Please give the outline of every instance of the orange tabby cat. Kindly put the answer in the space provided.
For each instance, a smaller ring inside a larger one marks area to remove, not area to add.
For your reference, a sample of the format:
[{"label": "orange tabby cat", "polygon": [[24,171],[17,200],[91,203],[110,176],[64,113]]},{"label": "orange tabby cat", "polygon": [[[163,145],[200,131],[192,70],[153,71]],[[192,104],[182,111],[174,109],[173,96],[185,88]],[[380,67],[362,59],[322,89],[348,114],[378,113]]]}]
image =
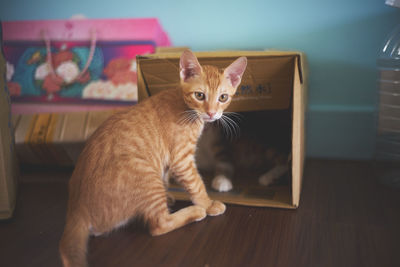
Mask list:
[{"label": "orange tabby cat", "polygon": [[[174,90],[165,90],[130,108],[127,112],[116,114],[109,119],[91,136],[79,158],[69,183],[69,197],[66,224],[60,244],[60,252],[64,266],[87,266],[86,255],[88,238],[90,234],[97,235],[106,233],[126,223],[133,217],[142,217],[147,224],[152,235],[161,235],[192,222],[202,220],[207,215],[219,215],[225,212],[225,205],[221,202],[211,200],[208,196],[202,179],[198,173],[194,159],[197,141],[201,134],[205,123],[218,120],[231,101],[240,82],[247,63],[246,57],[240,57],[223,71],[211,66],[201,66],[192,52],[187,49],[180,58],[180,70],[181,86]],[[168,209],[165,185],[167,184],[169,173],[190,193],[193,205],[171,214]]]}]

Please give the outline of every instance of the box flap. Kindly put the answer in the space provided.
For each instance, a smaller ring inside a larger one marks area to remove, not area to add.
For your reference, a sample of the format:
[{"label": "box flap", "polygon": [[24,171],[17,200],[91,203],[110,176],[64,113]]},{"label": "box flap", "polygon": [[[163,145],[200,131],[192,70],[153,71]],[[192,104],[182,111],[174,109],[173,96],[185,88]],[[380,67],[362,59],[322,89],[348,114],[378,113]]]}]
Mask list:
[{"label": "box flap", "polygon": [[[299,204],[304,168],[305,156],[305,150],[306,146],[305,141],[305,115],[307,104],[307,82],[306,78],[307,76],[305,72],[307,69],[305,66],[305,58],[303,55],[300,60],[296,61],[295,65],[300,71],[295,73],[293,87],[293,119],[292,126],[293,124],[292,135],[292,204],[297,208]],[[303,76],[299,75],[303,73]]]}]

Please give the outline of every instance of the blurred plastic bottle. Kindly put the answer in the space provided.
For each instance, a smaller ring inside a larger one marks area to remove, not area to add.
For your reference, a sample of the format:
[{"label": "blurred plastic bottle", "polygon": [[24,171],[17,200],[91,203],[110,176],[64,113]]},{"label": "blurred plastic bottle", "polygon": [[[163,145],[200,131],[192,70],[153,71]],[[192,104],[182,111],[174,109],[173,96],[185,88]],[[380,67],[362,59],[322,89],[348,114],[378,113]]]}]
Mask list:
[{"label": "blurred plastic bottle", "polygon": [[379,84],[377,122],[377,130],[375,156],[376,172],[379,181],[387,185],[400,188],[400,25],[398,25],[385,41],[384,45],[381,49],[377,63],[379,71]]}]

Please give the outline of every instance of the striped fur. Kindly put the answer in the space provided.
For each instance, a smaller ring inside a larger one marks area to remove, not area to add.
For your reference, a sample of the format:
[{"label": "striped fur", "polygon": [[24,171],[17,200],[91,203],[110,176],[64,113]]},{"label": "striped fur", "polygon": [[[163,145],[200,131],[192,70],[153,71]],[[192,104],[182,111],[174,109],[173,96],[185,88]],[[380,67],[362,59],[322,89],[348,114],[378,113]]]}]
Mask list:
[{"label": "striped fur", "polygon": [[[181,87],[174,90],[166,90],[151,97],[126,111],[114,115],[99,127],[87,142],[85,147],[79,158],[69,183],[69,197],[65,228],[60,243],[60,253],[64,266],[86,266],[86,252],[89,235],[106,233],[128,222],[131,218],[140,217],[146,222],[152,235],[158,235],[166,233],[189,223],[203,219],[207,215],[219,215],[225,211],[225,205],[208,197],[203,181],[198,173],[194,159],[197,142],[203,130],[205,115],[212,109],[221,113],[229,104],[230,100],[224,103],[219,103],[215,101],[222,92],[232,96],[236,89],[229,80],[228,70],[237,71],[237,62],[234,68],[230,66],[223,72],[211,66],[201,66],[191,51],[185,51],[181,58]],[[171,214],[168,209],[166,189],[165,188],[167,172],[177,179],[192,196],[193,205]],[[207,101],[200,101],[194,97],[194,92],[201,89],[207,96]],[[246,66],[246,58],[240,58],[239,67],[241,67],[240,78]]]}]

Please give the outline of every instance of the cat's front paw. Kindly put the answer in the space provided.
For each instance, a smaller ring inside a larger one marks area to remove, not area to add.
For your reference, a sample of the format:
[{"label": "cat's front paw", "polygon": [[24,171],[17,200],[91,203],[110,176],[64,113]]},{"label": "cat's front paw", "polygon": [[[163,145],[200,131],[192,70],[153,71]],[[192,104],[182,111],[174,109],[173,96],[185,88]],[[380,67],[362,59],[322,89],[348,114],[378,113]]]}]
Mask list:
[{"label": "cat's front paw", "polygon": [[271,184],[275,179],[275,177],[270,173],[266,173],[262,175],[261,175],[258,180],[260,185],[267,186]]},{"label": "cat's front paw", "polygon": [[264,174],[259,177],[259,183],[264,186],[267,186],[271,184],[276,180],[278,179],[283,175],[288,172],[288,168],[287,164],[282,164],[276,166]]},{"label": "cat's front paw", "polygon": [[231,190],[232,190],[233,186],[231,180],[224,175],[218,175],[214,177],[214,178],[211,185],[213,189],[219,192],[227,192]]},{"label": "cat's front paw", "polygon": [[214,216],[220,215],[224,213],[226,209],[226,205],[219,201],[214,200],[210,203],[212,204],[206,209],[207,215]]}]

